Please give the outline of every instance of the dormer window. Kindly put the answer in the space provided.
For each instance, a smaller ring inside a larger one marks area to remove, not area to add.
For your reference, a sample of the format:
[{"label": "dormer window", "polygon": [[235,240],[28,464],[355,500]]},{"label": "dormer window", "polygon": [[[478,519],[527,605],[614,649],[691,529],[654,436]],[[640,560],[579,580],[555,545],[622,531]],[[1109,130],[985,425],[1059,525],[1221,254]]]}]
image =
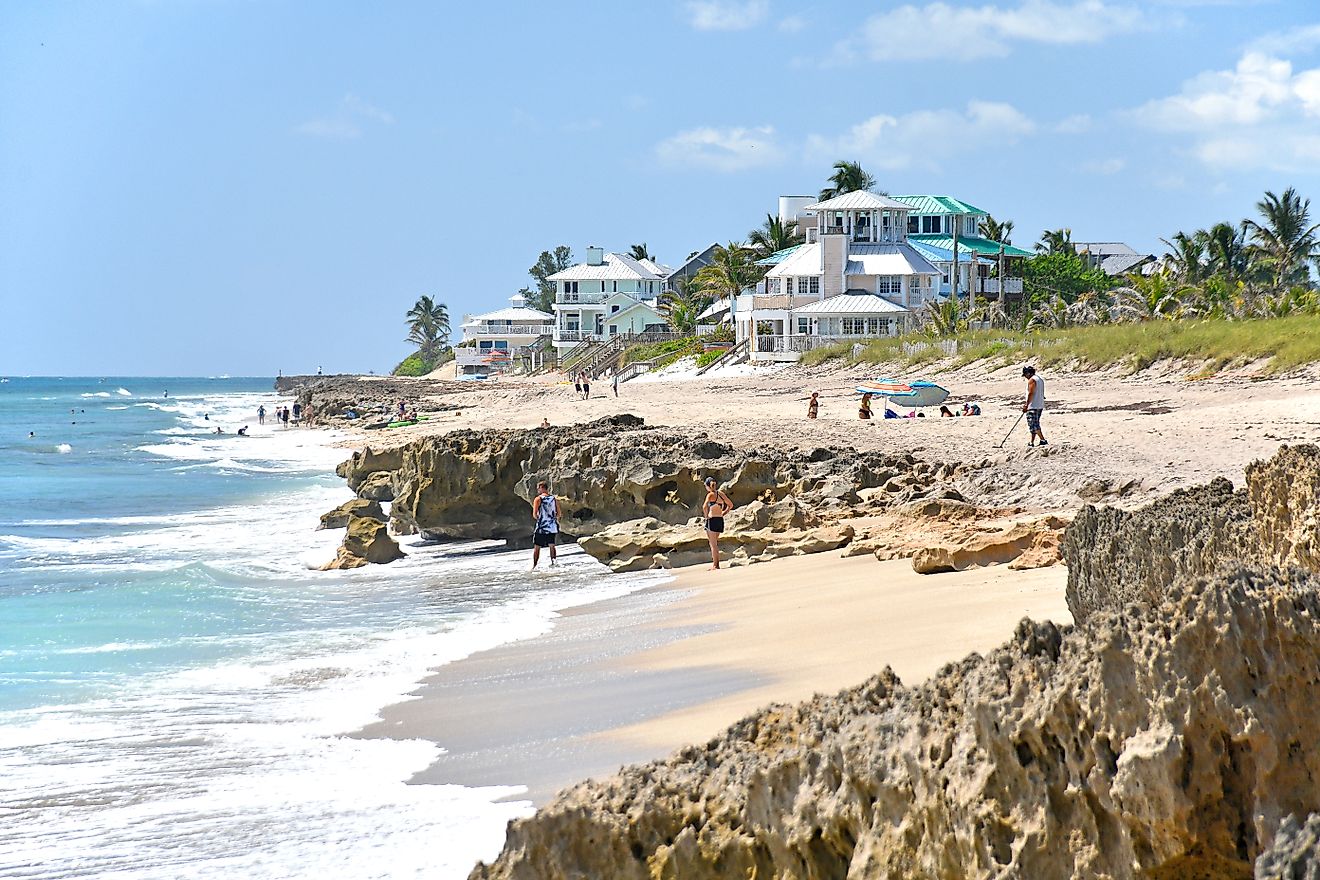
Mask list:
[{"label": "dormer window", "polygon": [[943,232],[942,216],[925,216],[921,218],[922,224],[922,232],[928,234],[938,234]]}]

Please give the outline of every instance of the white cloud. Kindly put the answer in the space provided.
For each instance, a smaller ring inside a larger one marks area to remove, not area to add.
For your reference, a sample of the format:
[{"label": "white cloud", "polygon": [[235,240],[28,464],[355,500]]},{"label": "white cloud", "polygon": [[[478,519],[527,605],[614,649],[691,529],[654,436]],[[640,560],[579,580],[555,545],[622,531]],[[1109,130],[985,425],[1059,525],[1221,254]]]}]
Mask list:
[{"label": "white cloud", "polygon": [[1087,114],[1076,114],[1068,117],[1055,124],[1053,128],[1056,133],[1065,134],[1080,134],[1091,130],[1093,123],[1092,117]]},{"label": "white cloud", "polygon": [[659,143],[655,148],[658,159],[667,165],[701,167],[723,172],[734,172],[779,163],[783,155],[775,140],[775,131],[770,125],[752,128],[735,127],[729,128],[702,127],[678,133]]},{"label": "white cloud", "polygon": [[728,31],[749,29],[761,23],[767,16],[769,9],[768,0],[695,0],[691,0],[685,4],[690,26],[698,30],[709,31]]},{"label": "white cloud", "polygon": [[1101,0],[1022,0],[1015,6],[1002,7],[991,5],[964,7],[936,1],[922,6],[906,5],[870,16],[861,26],[859,34],[838,44],[831,61],[862,59],[877,61],[950,58],[966,61],[1007,56],[1015,44],[1025,42],[1060,45],[1098,43],[1112,36],[1132,32],[1149,24],[1138,6]]},{"label": "white cloud", "polygon": [[309,120],[295,126],[295,131],[307,136],[331,139],[353,139],[362,136],[362,123],[369,122],[390,125],[395,121],[393,116],[388,112],[370,104],[354,94],[349,93],[342,98],[334,111],[329,115]]},{"label": "white cloud", "polygon": [[1247,50],[1273,55],[1282,56],[1308,51],[1320,46],[1320,25],[1311,25],[1268,34],[1253,41]]},{"label": "white cloud", "polygon": [[1102,175],[1111,175],[1116,174],[1124,170],[1127,165],[1126,160],[1119,158],[1110,158],[1108,159],[1091,161],[1083,163],[1081,166],[1082,170],[1090,173]]},{"label": "white cloud", "polygon": [[1246,51],[1232,70],[1206,71],[1185,82],[1178,94],[1148,102],[1131,114],[1141,123],[1155,129],[1188,137],[1191,154],[1208,166],[1221,169],[1263,168],[1277,170],[1312,171],[1320,156],[1320,68],[1296,71],[1290,61],[1256,50]]},{"label": "white cloud", "polygon": [[806,28],[808,23],[807,19],[800,15],[790,15],[779,21],[777,28],[780,32],[793,34],[800,32]]},{"label": "white cloud", "polygon": [[912,167],[937,168],[941,162],[961,153],[979,150],[988,139],[999,145],[1012,144],[1037,130],[1035,124],[1013,106],[1003,103],[974,101],[968,103],[965,111],[949,110],[921,110],[897,116],[882,114],[873,116],[835,137],[813,134],[807,139],[807,151],[812,159],[833,161],[843,157],[862,161],[866,166],[889,170],[898,170]]}]

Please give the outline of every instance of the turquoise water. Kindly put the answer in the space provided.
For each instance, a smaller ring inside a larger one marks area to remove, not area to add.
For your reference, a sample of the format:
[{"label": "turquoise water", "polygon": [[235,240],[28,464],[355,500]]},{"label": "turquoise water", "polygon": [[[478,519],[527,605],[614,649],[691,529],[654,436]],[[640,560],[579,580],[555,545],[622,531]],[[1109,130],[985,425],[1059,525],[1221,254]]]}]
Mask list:
[{"label": "turquoise water", "polygon": [[404,785],[404,781],[435,758],[443,744],[359,740],[343,735],[373,720],[378,710],[408,693],[428,669],[490,646],[546,631],[557,608],[634,590],[642,581],[613,577],[579,554],[554,574],[528,580],[524,555],[404,541],[407,560],[348,573],[315,570],[332,556],[341,532],[315,532],[319,515],[351,496],[332,469],[346,454],[329,432],[258,426],[256,409],[279,404],[270,379],[12,378],[0,384],[0,821],[0,877],[210,877],[223,868],[251,878],[463,877],[475,859],[497,853],[507,820],[528,810],[515,789]]}]

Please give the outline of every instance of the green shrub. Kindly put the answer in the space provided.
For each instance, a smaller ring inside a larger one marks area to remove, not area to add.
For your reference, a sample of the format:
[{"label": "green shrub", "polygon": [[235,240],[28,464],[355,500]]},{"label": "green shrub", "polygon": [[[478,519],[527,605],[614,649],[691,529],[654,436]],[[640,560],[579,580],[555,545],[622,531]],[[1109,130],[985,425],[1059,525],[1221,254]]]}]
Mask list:
[{"label": "green shrub", "polygon": [[423,376],[429,373],[435,368],[430,361],[423,358],[420,352],[414,352],[397,365],[391,373],[396,376],[413,377]]},{"label": "green shrub", "polygon": [[622,365],[638,361],[646,361],[662,358],[668,355],[676,355],[671,360],[688,353],[697,345],[697,337],[688,336],[666,341],[632,346],[624,351],[622,359]]},{"label": "green shrub", "polygon": [[704,367],[710,364],[727,353],[727,349],[711,349],[713,350],[705,351],[698,355],[695,362],[698,368]]}]

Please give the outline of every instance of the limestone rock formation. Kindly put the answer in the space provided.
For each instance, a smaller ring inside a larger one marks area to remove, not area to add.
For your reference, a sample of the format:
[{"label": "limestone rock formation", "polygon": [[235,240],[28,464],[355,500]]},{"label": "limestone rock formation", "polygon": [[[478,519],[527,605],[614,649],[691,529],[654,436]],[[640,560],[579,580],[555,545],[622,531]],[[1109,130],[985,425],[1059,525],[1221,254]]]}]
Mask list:
[{"label": "limestone rock formation", "polygon": [[1296,816],[1289,816],[1279,828],[1272,847],[1257,859],[1254,876],[1258,880],[1320,880],[1320,814],[1313,813],[1302,821]]},{"label": "limestone rock formation", "polygon": [[[732,565],[749,564],[786,556],[827,551],[843,546],[853,537],[853,527],[846,525],[821,525],[819,518],[790,498],[769,504],[757,500],[735,510],[726,517],[726,531],[720,542],[722,562]],[[704,527],[700,519],[681,525],[667,525],[652,517],[609,526],[578,541],[582,548],[617,572],[677,567],[710,561],[710,550]]]},{"label": "limestone rock formation", "polygon": [[1080,623],[1100,608],[1120,609],[1131,602],[1159,603],[1167,586],[1185,577],[1208,573],[1228,562],[1252,562],[1284,566],[1295,565],[1320,573],[1320,446],[1283,446],[1270,460],[1254,463],[1247,468],[1247,489],[1236,491],[1228,480],[1218,479],[1208,485],[1176,492],[1136,512],[1088,506],[1077,516],[1064,539],[1063,553],[1069,569],[1067,601],[1075,620]]},{"label": "limestone rock formation", "polygon": [[1067,606],[1079,624],[1101,608],[1120,608],[1132,601],[1159,602],[1167,586],[1182,578],[1208,574],[1231,558],[1242,558],[1242,549],[1255,546],[1250,506],[1245,492],[1235,490],[1228,480],[1219,478],[1207,485],[1178,491],[1136,511],[1086,506],[1074,519],[1063,540],[1063,556],[1068,567]]},{"label": "limestone rock formation", "polygon": [[351,516],[367,517],[383,523],[388,520],[378,501],[353,498],[321,516],[318,530],[343,528],[347,527]]},{"label": "limestone rock formation", "polygon": [[1313,571],[1320,571],[1320,447],[1312,445],[1284,446],[1271,460],[1251,464],[1246,471],[1247,490],[1258,537],[1269,560],[1280,565],[1298,565]]},{"label": "limestone rock formation", "polygon": [[397,543],[389,534],[385,523],[370,517],[350,515],[345,537],[335,559],[325,565],[322,570],[347,569],[356,568],[368,564],[384,564],[405,557]]},{"label": "limestone rock formation", "polygon": [[960,536],[920,548],[912,557],[913,570],[924,574],[965,570],[971,568],[1008,563],[1012,567],[1021,569],[1043,567],[1060,562],[1059,546],[1065,521],[1057,517],[1046,517],[1036,521],[1017,523],[1004,530],[983,532],[967,530]]},{"label": "limestone rock formation", "polygon": [[422,438],[387,453],[366,449],[341,466],[340,472],[357,493],[389,474],[393,525],[399,533],[425,532],[440,537],[527,540],[530,536],[529,506],[537,480],[546,479],[560,500],[560,530],[573,538],[591,535],[609,526],[649,517],[666,525],[686,525],[704,498],[703,478],[714,475],[738,508],[757,500],[776,502],[791,496],[818,512],[848,513],[864,491],[893,486],[883,501],[870,502],[884,507],[932,494],[952,492],[948,482],[959,471],[954,465],[936,467],[904,455],[833,450],[737,449],[698,435],[648,427],[637,417],[624,414],[586,424],[542,430],[460,430],[441,436]]},{"label": "limestone rock formation", "polygon": [[946,667],[922,687],[905,688],[888,671],[851,690],[795,706],[770,706],[702,746],[687,747],[669,758],[570,788],[532,817],[511,823],[504,851],[493,864],[476,867],[472,880],[603,878],[856,878],[907,880],[1242,877],[1273,846],[1284,819],[1320,811],[1320,716],[1315,698],[1320,674],[1320,598],[1313,575],[1239,570],[1168,588],[1161,605],[1092,613],[1086,627],[1074,629],[1024,621],[1005,647]]}]

